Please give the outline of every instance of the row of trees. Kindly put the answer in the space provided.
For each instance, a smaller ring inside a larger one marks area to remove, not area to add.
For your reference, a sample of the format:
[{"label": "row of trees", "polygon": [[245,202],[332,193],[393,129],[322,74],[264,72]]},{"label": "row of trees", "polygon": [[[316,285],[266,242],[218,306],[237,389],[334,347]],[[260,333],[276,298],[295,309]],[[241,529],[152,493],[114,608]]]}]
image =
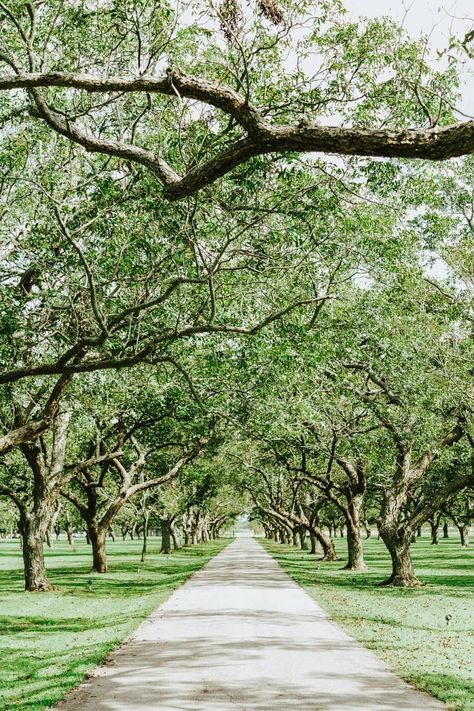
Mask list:
[{"label": "row of trees", "polygon": [[[0,3],[1,234],[0,371],[0,495],[16,507],[22,539],[27,590],[49,589],[42,547],[63,499],[81,515],[93,548],[95,570],[106,570],[105,539],[117,516],[134,509],[145,533],[151,509],[159,515],[166,549],[177,520],[187,541],[251,504],[265,522],[303,528],[322,544],[326,559],[334,556],[334,546],[320,524],[321,512],[340,511],[348,530],[349,568],[363,568],[360,526],[370,511],[393,558],[393,584],[417,584],[408,549],[417,527],[441,513],[473,485],[472,374],[473,121],[459,121],[457,69],[471,54],[470,35],[452,42],[448,58],[432,64],[426,40],[414,40],[388,19],[348,21],[340,1],[306,2],[194,3],[183,8],[147,0],[127,3],[6,0]],[[466,156],[434,170],[430,162],[371,160],[368,156],[435,160]],[[305,157],[307,151],[337,154]],[[337,118],[338,127],[322,125]]]},{"label": "row of trees", "polygon": [[434,539],[442,516],[447,514],[461,530],[464,542],[473,516],[474,453],[472,431],[472,328],[468,317],[464,321],[458,303],[453,313],[453,301],[418,274],[414,279],[409,266],[407,274],[398,273],[390,284],[352,292],[325,311],[325,330],[316,337],[298,331],[286,336],[287,347],[283,350],[272,344],[265,355],[255,353],[256,380],[240,442],[231,451],[247,473],[243,481],[264,521],[283,529],[301,527],[321,542],[326,559],[335,558],[334,547],[321,528],[321,521],[338,512],[347,530],[349,570],[365,570],[361,530],[367,520],[376,523],[381,537],[391,554],[393,569],[388,582],[401,585],[417,585],[409,548],[421,524],[432,522]]}]

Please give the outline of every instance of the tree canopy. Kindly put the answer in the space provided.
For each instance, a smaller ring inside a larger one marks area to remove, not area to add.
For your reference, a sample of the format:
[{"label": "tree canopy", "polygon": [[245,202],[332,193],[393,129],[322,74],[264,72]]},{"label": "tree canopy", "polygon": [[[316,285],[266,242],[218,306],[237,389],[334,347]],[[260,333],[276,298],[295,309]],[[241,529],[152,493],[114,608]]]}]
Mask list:
[{"label": "tree canopy", "polygon": [[161,528],[165,553],[181,534],[187,542],[207,539],[242,512],[263,524],[267,535],[321,544],[324,559],[336,557],[331,537],[337,525],[347,530],[348,570],[364,570],[362,529],[376,526],[393,559],[389,584],[418,585],[409,550],[417,528],[428,520],[435,530],[448,515],[464,532],[473,517],[474,453],[472,398],[474,250],[474,123],[459,107],[462,63],[472,61],[472,30],[434,55],[427,35],[415,38],[390,18],[350,18],[339,0],[304,2],[264,0],[183,3],[104,0],[0,1],[1,242],[0,361],[0,487],[2,528],[11,530],[12,515],[22,536],[27,589],[50,589],[41,550],[53,525],[83,526],[92,543],[94,569],[106,571],[105,539],[109,531],[132,520],[146,532],[153,521]]}]

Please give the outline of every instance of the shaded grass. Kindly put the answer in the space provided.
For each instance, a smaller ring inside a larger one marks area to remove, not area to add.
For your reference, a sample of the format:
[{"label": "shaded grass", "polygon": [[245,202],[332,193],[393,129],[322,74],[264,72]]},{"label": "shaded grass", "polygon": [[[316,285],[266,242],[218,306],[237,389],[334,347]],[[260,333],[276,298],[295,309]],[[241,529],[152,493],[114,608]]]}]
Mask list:
[{"label": "shaded grass", "polygon": [[[432,694],[458,711],[474,711],[474,550],[461,548],[457,539],[442,540],[438,546],[431,546],[428,536],[423,536],[411,547],[417,575],[427,585],[421,588],[405,589],[378,586],[390,573],[390,559],[382,542],[372,539],[365,542],[365,554],[369,570],[366,574],[340,570],[344,562],[328,563],[318,562],[317,557],[291,547],[268,541],[260,541],[288,573],[350,634],[384,660],[392,670],[417,687]],[[336,545],[340,558],[346,558],[345,540],[337,539]],[[453,617],[448,627],[445,617],[448,613]]]},{"label": "shaded grass", "polygon": [[55,703],[72,687],[79,683],[94,666],[193,573],[199,569],[230,541],[225,539],[183,549],[168,556],[159,555],[159,540],[149,540],[150,555],[145,563],[139,563],[141,541],[108,542],[109,573],[105,574],[91,574],[91,551],[81,538],[72,549],[62,540],[46,553],[49,579],[59,589],[52,593],[23,593],[22,564],[18,541],[0,541],[0,709],[20,711],[39,710]]}]

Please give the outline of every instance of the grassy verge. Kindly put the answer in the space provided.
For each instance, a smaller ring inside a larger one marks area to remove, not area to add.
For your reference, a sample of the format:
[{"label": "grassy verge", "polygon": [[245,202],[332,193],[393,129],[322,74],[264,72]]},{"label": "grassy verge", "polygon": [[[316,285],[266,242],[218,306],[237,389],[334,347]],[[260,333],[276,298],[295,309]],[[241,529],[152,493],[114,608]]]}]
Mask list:
[{"label": "grassy verge", "polygon": [[73,550],[61,541],[47,552],[47,566],[50,579],[60,590],[53,593],[24,593],[19,542],[0,541],[0,709],[22,711],[43,709],[61,698],[67,690],[76,685],[96,664],[194,572],[200,568],[230,541],[224,539],[174,552],[171,556],[159,556],[157,539],[150,539],[151,554],[144,564],[139,562],[141,541],[108,542],[109,573],[104,575],[90,574],[90,549],[83,540],[77,541]]},{"label": "grassy verge", "polygon": [[[460,711],[473,711],[474,705],[474,550],[461,548],[457,539],[442,540],[438,546],[431,546],[429,538],[424,536],[412,546],[416,572],[427,587],[412,589],[381,588],[376,585],[387,577],[390,568],[388,556],[382,542],[375,540],[367,541],[365,547],[369,573],[356,574],[340,570],[341,563],[319,563],[315,557],[292,547],[266,541],[261,542],[288,573],[350,634],[367,647],[373,650],[400,676],[448,704],[450,708]],[[337,549],[342,558],[346,556],[345,540],[337,540]],[[452,615],[451,624],[447,626],[445,616]]]}]

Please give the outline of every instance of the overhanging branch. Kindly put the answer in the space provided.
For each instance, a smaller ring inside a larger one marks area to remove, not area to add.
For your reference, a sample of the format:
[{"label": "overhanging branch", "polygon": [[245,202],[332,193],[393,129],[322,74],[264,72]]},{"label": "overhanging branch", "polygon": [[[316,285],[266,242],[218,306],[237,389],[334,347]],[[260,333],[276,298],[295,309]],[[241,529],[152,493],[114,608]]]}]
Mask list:
[{"label": "overhanging branch", "polygon": [[[38,114],[57,132],[91,152],[100,152],[143,165],[153,171],[163,185],[165,197],[170,200],[177,200],[193,194],[212,183],[252,157],[272,153],[284,153],[290,151],[376,157],[418,159],[439,161],[474,153],[474,121],[464,122],[441,128],[385,129],[364,129],[310,124],[302,126],[271,124],[237,92],[230,88],[168,70],[165,76],[121,77],[99,77],[91,75],[61,72],[49,73],[19,73],[0,77],[0,91],[22,88],[28,90],[36,106]],[[121,92],[155,93],[197,100],[221,110],[235,120],[245,132],[245,136],[211,159],[180,176],[162,159],[146,149],[128,144],[96,138],[66,119],[49,107],[40,91],[40,87],[62,87],[96,93]]]}]

